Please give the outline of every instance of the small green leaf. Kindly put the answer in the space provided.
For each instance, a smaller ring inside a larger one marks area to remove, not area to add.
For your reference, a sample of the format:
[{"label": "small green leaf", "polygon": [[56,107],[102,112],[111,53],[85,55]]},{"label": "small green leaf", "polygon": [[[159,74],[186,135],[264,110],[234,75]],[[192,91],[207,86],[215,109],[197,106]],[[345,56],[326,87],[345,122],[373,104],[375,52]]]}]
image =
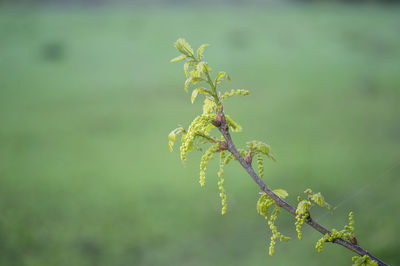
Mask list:
[{"label": "small green leaf", "polygon": [[190,63],[188,62],[187,61],[184,65],[184,72],[186,77],[188,77],[189,73],[189,71]]},{"label": "small green leaf", "polygon": [[175,130],[171,132],[170,132],[168,136],[169,140],[168,144],[170,152],[174,151],[173,150],[173,146],[176,139],[176,137]]},{"label": "small green leaf", "polygon": [[200,60],[203,58],[203,54],[205,46],[206,47],[210,45],[206,44],[202,44],[198,49],[196,53],[197,55],[197,59]]},{"label": "small green leaf", "polygon": [[185,55],[181,55],[179,56],[174,58],[169,61],[172,62],[172,63],[181,61],[187,58],[187,56]]},{"label": "small green leaf", "polygon": [[183,128],[184,127],[179,127],[170,132],[168,136],[169,140],[168,146],[169,144],[169,149],[172,153],[173,149],[173,146],[177,136],[179,136],[181,134],[183,135],[185,131]]},{"label": "small green leaf", "polygon": [[187,43],[185,39],[181,38],[175,42],[175,46],[178,51],[185,55],[189,57],[193,57],[193,52],[194,54],[192,47]]},{"label": "small green leaf", "polygon": [[282,198],[286,198],[288,196],[288,192],[286,190],[280,189],[276,189],[272,191],[277,195]]},{"label": "small green leaf", "polygon": [[215,84],[217,84],[221,83],[224,78],[225,78],[229,81],[231,81],[230,77],[229,76],[226,72],[218,72],[217,76],[215,80]]},{"label": "small green leaf", "polygon": [[208,89],[201,87],[195,89],[199,91],[199,93],[204,94],[212,95],[210,94],[212,94],[211,91],[208,90]]},{"label": "small green leaf", "polygon": [[266,155],[267,155],[269,154],[271,149],[269,145],[265,144],[262,145],[261,144],[259,148],[260,152],[261,152]]},{"label": "small green leaf", "polygon": [[200,77],[202,72],[197,69],[197,66],[196,68],[191,71],[190,71],[189,75],[194,78],[198,78]]},{"label": "small green leaf", "polygon": [[310,196],[313,194],[312,190],[309,188],[305,190],[304,193]]},{"label": "small green leaf", "polygon": [[323,196],[322,196],[320,192],[313,194],[311,198],[312,202],[313,201],[320,206],[323,207],[325,206],[325,201]]},{"label": "small green leaf", "polygon": [[191,96],[191,100],[192,104],[194,103],[195,99],[197,96],[199,92],[196,88],[195,91],[194,89]]},{"label": "small green leaf", "polygon": [[195,84],[199,82],[203,81],[203,78],[199,77],[193,77],[191,80],[192,83]]},{"label": "small green leaf", "polygon": [[192,77],[190,77],[186,79],[184,86],[185,91],[188,92],[188,87],[191,81],[192,81]]},{"label": "small green leaf", "polygon": [[185,62],[184,67],[184,72],[187,78],[189,75],[189,67],[192,66],[196,66],[197,64],[197,62],[193,60],[192,60]]}]

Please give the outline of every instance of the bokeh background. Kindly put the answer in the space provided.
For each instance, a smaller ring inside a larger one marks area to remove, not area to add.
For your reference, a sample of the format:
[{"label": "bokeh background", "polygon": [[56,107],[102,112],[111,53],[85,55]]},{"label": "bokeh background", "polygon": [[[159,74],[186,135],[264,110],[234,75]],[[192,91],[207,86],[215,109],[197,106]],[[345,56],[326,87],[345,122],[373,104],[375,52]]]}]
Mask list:
[{"label": "bokeh background", "polygon": [[259,189],[235,162],[225,169],[225,182],[228,195],[228,214],[221,216],[216,177],[217,161],[210,164],[205,188],[201,189],[198,182],[200,153],[193,152],[184,166],[180,161],[178,151],[168,152],[167,134],[179,124],[186,126],[201,110],[201,101],[190,105],[190,95],[183,91],[184,75],[181,63],[168,63],[177,53],[172,44],[178,37],[185,37],[195,49],[204,42],[212,45],[205,50],[206,59],[215,71],[224,70],[231,74],[232,82],[223,84],[223,89],[250,89],[251,95],[228,100],[224,109],[245,128],[243,132],[234,134],[234,141],[242,148],[247,140],[259,139],[271,144],[277,163],[266,162],[264,181],[273,188],[283,188],[289,191],[289,201],[293,204],[306,188],[321,192],[336,209],[334,216],[323,210],[313,210],[313,216],[327,227],[341,229],[347,222],[347,214],[352,209],[355,213],[357,238],[362,246],[392,265],[400,264],[399,193],[400,183],[400,6],[394,1],[361,1],[349,3],[326,1],[194,1],[140,2],[94,1],[1,1],[0,7],[0,265],[334,265],[349,265],[354,254],[340,246],[328,244],[320,255],[313,246],[320,235],[305,225],[302,241],[297,240],[293,217],[282,211],[277,225],[294,240],[286,243],[278,243],[274,257],[268,256],[269,231],[265,220],[255,212]]}]

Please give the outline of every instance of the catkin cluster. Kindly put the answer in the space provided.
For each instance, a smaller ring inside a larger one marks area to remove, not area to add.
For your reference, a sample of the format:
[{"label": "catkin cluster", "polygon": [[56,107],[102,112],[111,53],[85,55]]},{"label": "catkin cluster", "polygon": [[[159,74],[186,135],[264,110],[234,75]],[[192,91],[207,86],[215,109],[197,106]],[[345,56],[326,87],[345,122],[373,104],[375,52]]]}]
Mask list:
[{"label": "catkin cluster", "polygon": [[259,177],[262,178],[264,175],[264,169],[263,160],[264,154],[268,158],[274,161],[276,161],[275,160],[271,153],[271,149],[269,145],[263,142],[254,140],[253,141],[247,142],[248,153],[248,157],[252,158],[257,155],[257,165]]},{"label": "catkin cluster", "polygon": [[[277,217],[280,212],[280,208],[276,205],[274,200],[264,193],[263,192],[257,203],[257,211],[260,215],[264,216],[267,222],[272,234],[270,239],[269,248],[269,254],[271,257],[274,253],[276,242],[277,240],[281,241],[287,241],[291,239],[279,232],[275,223]],[[283,190],[277,190],[279,196],[283,197],[287,197],[287,192]],[[272,205],[275,205],[274,210],[269,215],[269,210]]]},{"label": "catkin cluster", "polygon": [[202,187],[205,185],[205,173],[208,162],[213,158],[213,156],[217,149],[218,148],[218,144],[216,144],[211,146],[206,150],[201,159],[200,164],[200,178],[199,182]]},{"label": "catkin cluster", "polygon": [[332,209],[330,205],[326,202],[324,198],[320,192],[316,193],[313,193],[311,189],[307,189],[303,192],[307,195],[307,200],[302,200],[300,196],[298,196],[297,201],[298,199],[298,204],[296,210],[296,220],[295,224],[296,228],[296,231],[300,240],[302,239],[302,234],[301,229],[304,224],[305,220],[310,216],[309,211],[317,204],[318,206],[325,207],[329,210],[332,211]]},{"label": "catkin cluster", "polygon": [[206,115],[197,116],[192,122],[188,129],[186,134],[184,135],[182,139],[182,143],[180,148],[181,156],[181,161],[185,161],[187,157],[187,153],[192,150],[193,150],[193,143],[196,137],[204,135],[204,136],[208,136],[207,126],[211,123],[211,121],[215,119],[215,114],[204,114]]},{"label": "catkin cluster", "polygon": [[354,226],[353,228],[354,222],[354,217],[353,212],[349,212],[349,224],[345,226],[344,230],[338,231],[336,229],[332,229],[330,234],[326,234],[321,238],[317,241],[315,248],[320,252],[323,250],[323,246],[325,242],[331,242],[335,239],[340,238],[347,240],[351,240],[349,239],[354,236]]},{"label": "catkin cluster", "polygon": [[351,265],[354,266],[378,266],[378,263],[370,258],[368,255],[364,255],[363,257],[359,256],[356,256],[352,257],[353,264]]},{"label": "catkin cluster", "polygon": [[305,220],[309,217],[309,213],[307,212],[304,214],[299,214],[296,210],[296,215],[295,219],[296,219],[295,225],[296,227],[296,231],[298,235],[298,239],[301,240],[302,238],[302,234],[301,229],[304,224]]}]

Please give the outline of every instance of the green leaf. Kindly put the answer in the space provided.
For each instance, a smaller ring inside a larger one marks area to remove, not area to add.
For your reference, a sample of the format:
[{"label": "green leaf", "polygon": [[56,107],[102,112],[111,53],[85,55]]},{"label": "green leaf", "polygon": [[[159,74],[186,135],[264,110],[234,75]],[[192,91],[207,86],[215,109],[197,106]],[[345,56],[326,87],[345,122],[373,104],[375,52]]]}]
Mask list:
[{"label": "green leaf", "polygon": [[189,75],[194,78],[198,78],[200,77],[202,72],[197,69],[197,66],[196,68],[191,71],[190,71]]},{"label": "green leaf", "polygon": [[222,82],[225,77],[228,81],[232,81],[231,80],[229,76],[226,72],[218,72],[217,76],[215,80],[215,84],[218,84]]},{"label": "green leaf", "polygon": [[211,91],[205,88],[201,87],[195,89],[199,91],[199,93],[204,94],[212,95],[210,94],[212,94]]},{"label": "green leaf", "polygon": [[305,190],[304,193],[310,196],[313,194],[312,190],[309,188]]},{"label": "green leaf", "polygon": [[197,53],[197,59],[200,60],[203,58],[203,54],[205,46],[206,47],[210,45],[206,44],[202,44],[197,50],[196,55]]},{"label": "green leaf", "polygon": [[177,50],[188,57],[193,57],[194,55],[194,53],[192,47],[187,43],[185,39],[181,38],[175,42],[175,46]]},{"label": "green leaf", "polygon": [[169,140],[168,144],[170,152],[174,151],[173,150],[173,146],[176,139],[176,135],[174,131],[170,132],[168,136]]},{"label": "green leaf", "polygon": [[322,196],[320,192],[313,194],[311,198],[312,202],[313,201],[320,206],[323,207],[325,206],[325,201],[323,196]]},{"label": "green leaf", "polygon": [[307,200],[303,200],[299,202],[297,207],[296,212],[298,214],[305,214],[311,207],[311,202],[310,202]]},{"label": "green leaf", "polygon": [[195,99],[197,96],[199,92],[196,88],[195,91],[194,89],[191,96],[191,100],[192,104],[194,103]]},{"label": "green leaf", "polygon": [[288,196],[288,192],[286,190],[280,189],[276,189],[272,191],[277,195],[282,198],[286,198]]},{"label": "green leaf", "polygon": [[185,91],[188,92],[188,87],[191,81],[192,81],[192,77],[190,77],[186,79],[184,86]]},{"label": "green leaf", "polygon": [[179,56],[174,58],[169,61],[172,62],[172,63],[181,61],[187,58],[187,56],[185,55],[181,55]]},{"label": "green leaf", "polygon": [[173,149],[173,146],[177,136],[178,136],[183,133],[184,133],[184,129],[182,127],[178,127],[180,128],[177,128],[170,132],[168,136],[169,141],[168,146],[169,144],[169,149],[172,153]]},{"label": "green leaf", "polygon": [[196,66],[197,64],[197,62],[193,60],[192,60],[185,62],[184,67],[184,72],[187,78],[189,75],[189,67],[192,66]]},{"label": "green leaf", "polygon": [[193,104],[195,100],[199,93],[201,94],[205,94],[210,95],[212,94],[211,91],[208,90],[202,87],[201,87],[194,89],[191,96],[191,100],[192,104]]},{"label": "green leaf", "polygon": [[206,71],[205,62],[199,62],[196,67],[197,72],[200,73],[200,74],[205,72]]},{"label": "green leaf", "polygon": [[203,78],[199,77],[193,77],[191,80],[192,83],[195,84],[199,82],[203,81]]},{"label": "green leaf", "polygon": [[270,146],[266,144],[262,144],[262,146],[261,144],[259,148],[260,152],[261,152],[266,155],[267,155],[269,154],[271,150]]}]

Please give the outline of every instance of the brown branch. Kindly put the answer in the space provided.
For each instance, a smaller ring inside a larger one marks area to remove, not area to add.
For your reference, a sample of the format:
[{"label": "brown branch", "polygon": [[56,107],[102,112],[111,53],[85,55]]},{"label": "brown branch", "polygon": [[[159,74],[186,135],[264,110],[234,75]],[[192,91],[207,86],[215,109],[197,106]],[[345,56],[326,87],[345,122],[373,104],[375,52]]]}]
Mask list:
[{"label": "brown branch", "polygon": [[[213,124],[217,127],[225,139],[227,144],[227,148],[239,162],[248,173],[263,191],[271,197],[275,202],[279,206],[283,208],[296,217],[296,209],[287,202],[274,193],[260,178],[255,172],[251,165],[240,155],[231,138],[228,125],[227,125],[224,113],[222,111],[217,114],[216,120]],[[387,264],[371,254],[367,251],[358,245],[345,240],[341,238],[337,238],[331,242],[341,245],[354,252],[362,256],[367,255],[376,262],[380,265],[389,266]],[[322,234],[330,234],[331,232],[327,229],[315,221],[310,217],[306,218],[306,223]]]}]

